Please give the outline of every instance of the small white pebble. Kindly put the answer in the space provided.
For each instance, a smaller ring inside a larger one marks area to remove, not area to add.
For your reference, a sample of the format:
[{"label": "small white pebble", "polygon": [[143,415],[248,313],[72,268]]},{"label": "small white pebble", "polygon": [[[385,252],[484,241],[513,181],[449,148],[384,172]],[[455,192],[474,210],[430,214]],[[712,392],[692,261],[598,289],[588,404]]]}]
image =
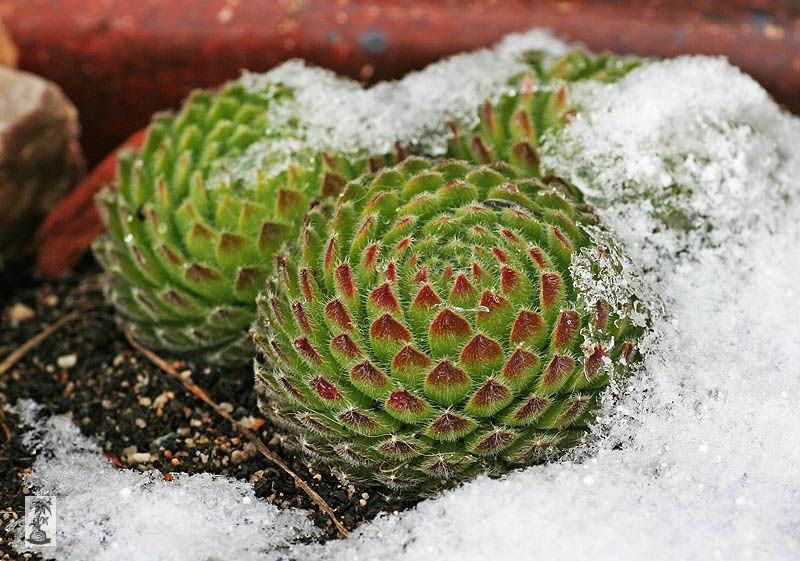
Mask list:
[{"label": "small white pebble", "polygon": [[69,354],[67,355],[63,355],[57,358],[57,363],[58,367],[63,369],[67,369],[71,368],[75,366],[77,362],[77,354]]},{"label": "small white pebble", "polygon": [[8,317],[12,326],[15,327],[21,322],[31,319],[35,316],[34,310],[22,303],[16,303],[11,306],[8,312]]},{"label": "small white pebble", "polygon": [[127,459],[129,464],[141,464],[148,463],[152,461],[152,457],[150,453],[141,452],[139,453],[135,453],[128,456]]},{"label": "small white pebble", "polygon": [[175,395],[171,392],[164,392],[158,396],[153,400],[152,404],[156,409],[160,409],[164,407]]}]

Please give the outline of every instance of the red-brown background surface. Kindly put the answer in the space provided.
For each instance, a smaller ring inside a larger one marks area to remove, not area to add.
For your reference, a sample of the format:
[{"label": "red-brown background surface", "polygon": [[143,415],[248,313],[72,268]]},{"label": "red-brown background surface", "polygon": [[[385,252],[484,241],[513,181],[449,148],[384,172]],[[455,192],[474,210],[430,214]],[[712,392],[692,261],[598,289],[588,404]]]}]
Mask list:
[{"label": "red-brown background surface", "polygon": [[59,82],[80,110],[84,127],[84,146],[90,161],[96,161],[132,132],[145,125],[152,111],[175,106],[193,87],[213,85],[238,75],[241,69],[265,70],[286,59],[297,56],[357,78],[376,80],[399,76],[448,54],[490,44],[507,33],[541,25],[552,29],[568,40],[581,40],[591,48],[660,55],[687,53],[724,54],[758,79],[789,107],[800,111],[800,2],[789,0],[644,1],[550,0],[465,1],[251,0],[1,0],[0,12],[21,49],[21,66]]}]

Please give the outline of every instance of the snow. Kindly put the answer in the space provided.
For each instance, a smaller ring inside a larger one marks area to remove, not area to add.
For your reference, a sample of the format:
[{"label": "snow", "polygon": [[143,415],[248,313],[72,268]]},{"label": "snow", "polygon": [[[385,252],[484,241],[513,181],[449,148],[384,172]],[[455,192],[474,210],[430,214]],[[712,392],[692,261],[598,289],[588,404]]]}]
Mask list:
[{"label": "snow", "polygon": [[569,46],[545,31],[535,30],[524,34],[511,35],[491,49],[482,49],[454,56],[429,65],[420,71],[410,73],[400,80],[382,82],[365,89],[359,83],[324,69],[308,66],[301,60],[289,61],[264,74],[245,73],[242,78],[245,87],[257,92],[269,90],[271,84],[280,84],[294,90],[294,96],[284,105],[278,104],[271,116],[277,123],[299,118],[304,128],[304,140],[317,149],[334,148],[339,151],[351,153],[363,152],[380,153],[390,152],[398,140],[405,145],[421,145],[426,153],[444,153],[446,124],[452,120],[461,121],[477,118],[475,109],[488,97],[500,95],[511,77],[527,69],[517,56],[526,50],[541,49],[557,55],[568,52]]},{"label": "snow", "polygon": [[[510,35],[493,47],[450,57],[407,75],[402,80],[382,82],[368,88],[325,69],[309,66],[300,60],[291,60],[266,73],[244,73],[240,82],[250,91],[270,98],[268,139],[251,145],[242,156],[227,162],[224,174],[210,181],[244,178],[252,182],[256,168],[269,176],[281,172],[290,163],[304,163],[318,150],[333,150],[346,154],[369,155],[391,153],[396,143],[426,154],[443,154],[447,148],[448,123],[457,122],[468,127],[478,122],[476,108],[487,98],[495,98],[508,88],[508,79],[528,68],[517,59],[522,52],[535,49],[558,55],[568,52],[571,47],[544,30],[535,30],[525,33]],[[274,98],[276,88],[290,88],[294,95]]]},{"label": "snow", "polygon": [[[643,347],[644,361],[616,400],[609,393],[589,443],[556,462],[519,471],[497,480],[481,478],[404,512],[385,515],[358,529],[349,539],[317,544],[289,544],[294,526],[307,533],[301,513],[279,512],[256,499],[245,509],[240,499],[253,493],[244,483],[188,477],[167,484],[148,476],[113,469],[61,419],[60,444],[49,440],[54,456],[39,456],[31,477],[45,490],[60,494],[59,513],[69,513],[74,528],[95,528],[89,533],[75,532],[61,559],[99,558],[99,519],[120,547],[135,543],[125,557],[157,559],[158,552],[192,550],[180,560],[212,558],[271,559],[280,553],[300,561],[329,560],[442,561],[566,559],[619,560],[788,560],[800,558],[800,394],[800,130],[800,120],[781,111],[758,84],[720,58],[682,57],[648,64],[614,85],[579,85],[572,94],[583,110],[548,147],[543,162],[581,184],[665,305]],[[132,489],[129,499],[148,514],[134,517],[115,498],[123,486]],[[171,493],[191,485],[190,508]],[[357,141],[381,143],[385,139],[377,128]],[[138,540],[156,527],[162,527],[157,539]],[[190,527],[175,513],[195,517]],[[675,210],[684,220],[663,219]]]},{"label": "snow", "polygon": [[[584,109],[556,138],[551,137],[543,163],[582,188],[594,203],[607,210],[607,217],[637,246],[645,246],[652,254],[639,256],[646,267],[651,267],[654,256],[667,259],[701,241],[708,245],[719,245],[747,230],[760,219],[782,205],[797,189],[796,179],[800,176],[800,159],[797,155],[800,122],[784,114],[758,83],[720,57],[683,57],[641,66],[617,84],[605,85],[588,81],[574,85],[571,99]],[[643,203],[653,205],[648,213],[641,213]]]},{"label": "snow", "polygon": [[[38,454],[31,473],[25,477],[25,484],[36,489],[38,494],[56,496],[58,512],[56,548],[44,547],[40,550],[46,557],[53,556],[61,561],[111,561],[123,558],[127,561],[193,561],[203,559],[271,560],[281,558],[294,539],[319,533],[302,510],[282,510],[255,496],[252,485],[238,480],[205,474],[173,474],[173,481],[165,481],[161,473],[118,469],[101,455],[101,448],[92,440],[84,437],[67,416],[56,416],[38,421],[39,409],[32,401],[17,403],[15,410],[25,425],[37,427],[24,437],[23,443]],[[16,546],[22,549],[23,526],[18,524]]]}]

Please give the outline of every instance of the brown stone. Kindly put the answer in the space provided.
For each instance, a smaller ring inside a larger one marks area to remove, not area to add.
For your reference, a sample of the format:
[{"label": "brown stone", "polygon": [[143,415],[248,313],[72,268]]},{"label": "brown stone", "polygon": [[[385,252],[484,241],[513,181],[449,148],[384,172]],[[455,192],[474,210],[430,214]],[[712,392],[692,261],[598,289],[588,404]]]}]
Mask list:
[{"label": "brown stone", "polygon": [[0,260],[26,243],[38,222],[77,181],[83,173],[84,165],[78,141],[79,128],[76,109],[54,84],[28,73],[0,67]]}]

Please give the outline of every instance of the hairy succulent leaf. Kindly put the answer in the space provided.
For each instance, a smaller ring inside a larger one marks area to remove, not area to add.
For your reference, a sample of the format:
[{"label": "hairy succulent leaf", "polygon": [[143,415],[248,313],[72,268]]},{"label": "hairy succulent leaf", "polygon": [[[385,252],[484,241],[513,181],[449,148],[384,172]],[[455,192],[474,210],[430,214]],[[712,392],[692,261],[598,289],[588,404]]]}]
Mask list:
[{"label": "hairy succulent leaf", "polygon": [[[234,81],[217,93],[195,92],[177,115],[165,114],[155,117],[141,152],[121,154],[116,186],[100,195],[99,203],[108,224],[108,233],[97,242],[94,251],[109,273],[107,293],[133,334],[148,346],[179,352],[199,353],[203,358],[228,362],[247,360],[252,354],[244,330],[255,315],[253,300],[272,266],[272,254],[285,242],[297,237],[303,216],[315,199],[338,194],[348,180],[404,158],[401,148],[392,156],[363,158],[313,152],[304,145],[293,125],[274,126],[267,121],[271,104],[294,94],[287,87],[272,83],[266,91],[253,91]],[[568,111],[563,90],[568,82],[588,78],[610,80],[627,72],[630,65],[608,56],[593,58],[578,50],[547,66],[541,53],[526,54],[532,72],[520,78],[521,94],[503,96],[496,106],[487,103],[482,110],[482,122],[469,141],[454,136],[450,154],[478,162],[505,160],[527,174],[538,174],[538,139],[543,131],[560,123]],[[441,176],[429,174],[416,178],[406,192],[430,192],[441,186]],[[367,222],[349,251],[355,256],[364,249],[379,225]],[[432,202],[422,197],[408,213],[435,212]],[[395,202],[390,194],[372,204],[390,210]],[[552,256],[563,265],[570,254],[556,246]],[[315,241],[312,228],[303,233],[310,248]],[[391,343],[378,343],[382,353],[392,353]],[[247,173],[228,173],[248,161]],[[410,224],[400,224],[392,235],[401,236]],[[481,186],[492,181],[491,174],[474,180]],[[348,273],[361,278],[368,272],[354,269]],[[257,148],[260,158],[242,157]],[[449,190],[454,198],[464,194]],[[454,302],[467,296],[454,295]]]},{"label": "hairy succulent leaf", "polygon": [[540,174],[539,146],[544,133],[562,127],[577,109],[569,104],[568,95],[570,84],[585,80],[613,82],[623,77],[641,63],[640,59],[632,57],[623,58],[609,54],[594,56],[582,50],[575,50],[551,62],[545,52],[537,51],[528,52],[522,57],[531,70],[511,80],[511,91],[502,95],[494,102],[487,100],[478,110],[479,124],[471,130],[465,130],[455,124],[451,125],[451,135],[448,151],[450,157],[486,164],[496,161],[503,161],[514,165],[526,174],[535,176]]},{"label": "hairy succulent leaf", "polygon": [[604,300],[601,287],[615,285],[621,274],[617,251],[578,192],[559,180],[519,178],[517,169],[501,164],[480,167],[461,161],[432,162],[412,157],[404,163],[349,183],[337,201],[311,210],[300,243],[276,255],[276,267],[258,301],[259,315],[253,335],[263,355],[256,368],[264,412],[288,432],[287,445],[341,469],[347,476],[393,487],[427,491],[481,473],[502,473],[514,467],[538,462],[579,441],[611,376],[624,373],[635,356],[636,343],[645,323],[638,315],[640,304],[633,292],[614,292]]},{"label": "hairy succulent leaf", "polygon": [[109,274],[106,292],[134,336],[149,347],[196,353],[210,360],[232,362],[249,360],[253,354],[246,330],[255,316],[255,297],[271,267],[276,249],[299,234],[302,218],[315,198],[336,195],[350,179],[366,171],[374,171],[384,164],[382,157],[353,161],[336,154],[302,154],[275,173],[257,170],[254,183],[239,179],[230,184],[224,173],[226,165],[254,143],[291,137],[293,130],[270,130],[265,111],[274,99],[292,94],[280,85],[269,91],[253,94],[234,81],[218,93],[194,92],[179,113],[158,115],[148,129],[146,141],[140,152],[120,153],[116,185],[100,194],[98,202],[109,228],[95,244],[95,253]]}]

